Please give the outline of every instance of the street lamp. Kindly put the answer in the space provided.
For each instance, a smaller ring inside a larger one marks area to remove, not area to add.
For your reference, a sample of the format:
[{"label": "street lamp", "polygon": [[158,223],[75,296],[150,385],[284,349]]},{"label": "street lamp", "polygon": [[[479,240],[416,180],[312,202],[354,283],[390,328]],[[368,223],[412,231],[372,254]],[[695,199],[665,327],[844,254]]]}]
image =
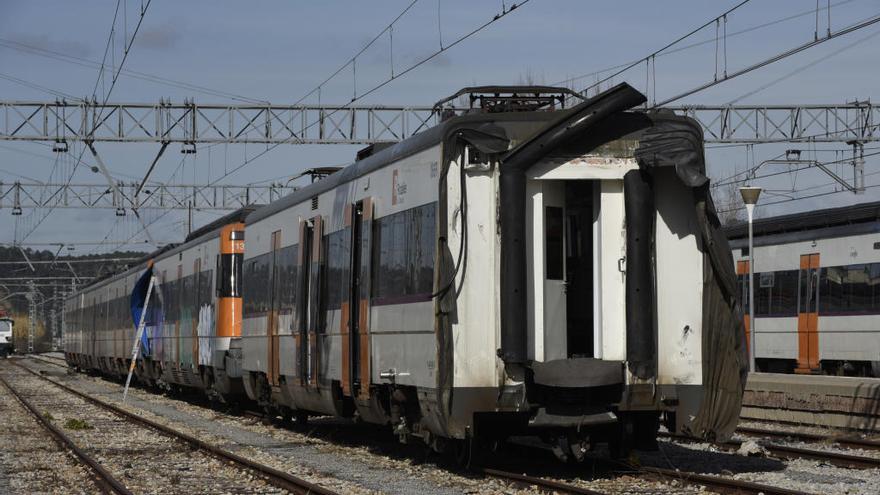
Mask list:
[{"label": "street lamp", "polygon": [[755,260],[753,242],[753,215],[754,209],[763,188],[750,186],[746,186],[739,188],[744,203],[746,207],[748,219],[749,247],[749,317],[750,333],[749,372],[755,372],[756,338],[756,327],[754,317],[754,264]]}]

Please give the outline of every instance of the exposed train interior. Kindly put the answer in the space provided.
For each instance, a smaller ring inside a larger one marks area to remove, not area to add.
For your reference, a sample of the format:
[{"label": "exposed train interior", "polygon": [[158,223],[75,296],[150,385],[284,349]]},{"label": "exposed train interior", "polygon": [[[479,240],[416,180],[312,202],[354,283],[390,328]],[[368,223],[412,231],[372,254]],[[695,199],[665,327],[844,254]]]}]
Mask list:
[{"label": "exposed train interior", "polygon": [[543,360],[596,357],[594,352],[597,326],[594,321],[594,295],[597,285],[594,275],[595,251],[593,241],[594,224],[597,220],[598,208],[594,208],[596,180],[549,180],[541,182],[540,186],[543,199],[543,261],[544,349]]}]

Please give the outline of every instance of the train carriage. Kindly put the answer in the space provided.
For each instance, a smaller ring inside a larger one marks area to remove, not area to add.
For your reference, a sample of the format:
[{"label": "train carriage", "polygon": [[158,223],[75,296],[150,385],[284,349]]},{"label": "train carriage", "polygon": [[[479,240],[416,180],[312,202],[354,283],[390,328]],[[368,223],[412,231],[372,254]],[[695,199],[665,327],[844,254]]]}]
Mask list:
[{"label": "train carriage", "polygon": [[[156,284],[145,315],[145,334],[136,368],[137,378],[145,383],[201,388],[221,397],[242,393],[240,381],[226,374],[229,342],[241,333],[241,264],[244,248],[244,219],[255,207],[247,207],[219,219],[190,234],[184,244],[166,246],[125,271],[84,287],[65,300],[64,350],[68,362],[83,369],[120,377],[127,373],[135,335],[131,304],[136,285],[145,272],[155,275]],[[141,301],[145,294],[136,294]]]},{"label": "train carriage", "polygon": [[400,143],[365,151],[352,166],[257,211],[248,218],[244,274],[245,308],[240,348],[246,394],[267,408],[291,414],[355,415],[365,421],[392,425],[401,438],[419,437],[439,450],[465,439],[536,432],[550,439],[562,456],[578,456],[583,444],[606,440],[616,447],[653,441],[661,413],[667,415],[671,429],[707,438],[728,437],[736,423],[745,374],[740,310],[736,303],[733,264],[708,195],[699,127],[692,121],[670,115],[626,111],[644,101],[644,96],[623,84],[569,110],[543,111],[564,101],[565,93],[553,88],[471,88],[462,92],[481,105]]},{"label": "train carriage", "polygon": [[606,442],[617,452],[654,443],[661,416],[671,430],[712,440],[728,438],[737,422],[745,377],[744,333],[731,254],[708,194],[701,129],[693,120],[665,113],[631,111],[646,98],[624,83],[568,109],[560,108],[573,92],[550,87],[486,87],[465,89],[451,98],[469,97],[472,108],[460,116],[437,105],[444,122],[403,141],[362,150],[354,164],[264,207],[222,219],[133,269],[85,288],[68,298],[65,350],[71,364],[116,375],[124,371],[133,334],[125,297],[147,268],[159,279],[159,297],[147,316],[147,347],[136,368],[143,381],[199,387],[226,396],[237,388],[273,414],[343,416],[392,427],[402,440],[418,438],[437,450],[469,451],[474,442],[527,434],[543,437],[563,459],[580,458],[591,445]]},{"label": "train carriage", "polygon": [[748,309],[748,264],[754,260],[755,295],[754,324],[746,320],[747,331],[756,330],[756,363],[759,371],[807,373],[854,374],[880,377],[880,344],[878,322],[880,311],[880,246],[877,241],[880,230],[880,203],[874,202],[853,206],[812,211],[757,220],[754,224],[754,257],[749,255],[746,225],[733,225],[726,229],[737,265],[740,296]]}]

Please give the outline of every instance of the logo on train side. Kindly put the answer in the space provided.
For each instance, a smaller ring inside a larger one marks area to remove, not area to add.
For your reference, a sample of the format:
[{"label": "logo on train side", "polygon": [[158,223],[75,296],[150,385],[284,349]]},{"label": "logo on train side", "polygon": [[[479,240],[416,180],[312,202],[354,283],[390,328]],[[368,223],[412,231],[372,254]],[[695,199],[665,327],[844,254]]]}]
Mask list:
[{"label": "logo on train side", "polygon": [[407,190],[407,186],[405,182],[401,181],[399,177],[399,170],[395,169],[392,174],[392,205],[403,204],[405,195]]}]

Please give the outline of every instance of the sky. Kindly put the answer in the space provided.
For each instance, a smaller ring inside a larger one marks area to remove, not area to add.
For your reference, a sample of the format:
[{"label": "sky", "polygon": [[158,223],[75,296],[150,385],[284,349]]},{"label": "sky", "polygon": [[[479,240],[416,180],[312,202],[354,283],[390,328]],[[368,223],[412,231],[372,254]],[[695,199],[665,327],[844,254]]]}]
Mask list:
[{"label": "sky", "polygon": [[[319,102],[313,89],[387,26],[413,0],[296,2],[184,1],[152,0],[126,58],[124,68],[212,89],[216,92],[284,104]],[[644,57],[736,5],[739,1],[636,1],[533,0],[425,64],[358,102],[394,105],[428,105],[468,85],[533,83],[585,88],[596,81],[596,75],[567,80]],[[230,98],[121,75],[108,97],[112,70],[102,74],[90,64],[74,64],[34,53],[37,48],[100,63],[114,25],[106,66],[118,64],[145,0],[121,0],[117,21],[112,23],[117,0],[45,1],[4,0],[0,5],[0,100],[55,100],[58,93],[128,103],[156,103],[159,99],[230,104]],[[827,104],[878,99],[880,23],[675,102],[681,104]],[[346,103],[351,99],[355,82],[360,93],[388,79],[392,62],[397,73],[459,37],[491,19],[511,1],[418,0],[393,26],[393,46],[387,34],[357,58],[356,76],[347,68],[320,90],[321,103]],[[822,10],[817,20],[813,0],[753,0],[727,17],[726,65],[729,73],[813,39],[818,26],[820,36],[828,30],[828,11]],[[100,246],[78,246],[67,254],[85,254],[116,249],[120,240],[135,239],[123,248],[150,250],[135,216],[116,217],[112,210],[69,210],[31,211],[16,217],[6,208],[0,209],[0,242],[103,242]],[[688,37],[684,44],[709,41],[701,45],[657,58],[649,96],[660,100],[713,80],[717,61],[724,70],[723,43],[716,58],[715,25]],[[283,145],[269,151],[220,183],[243,184],[290,176],[306,168],[349,163],[360,146],[318,145]],[[265,146],[235,145],[202,148],[194,155],[181,155],[179,146],[170,145],[152,176],[171,184],[215,181],[226,170],[265,150]],[[46,143],[0,141],[0,181],[67,182],[79,155],[79,145],[58,159]],[[880,156],[866,158],[866,193],[857,195],[844,192],[757,208],[760,217],[880,200]],[[793,145],[723,146],[707,150],[708,174],[721,180],[777,155]],[[100,152],[116,180],[139,181],[158,148],[157,144],[98,144]],[[834,191],[831,178],[816,169],[762,179],[758,184],[768,189],[763,202]],[[880,13],[880,4],[870,0],[832,1],[829,24],[832,32]],[[186,234],[186,212],[142,211],[156,242],[176,242]],[[845,145],[799,145],[805,156],[829,161],[848,151]],[[101,183],[104,179],[90,170],[93,160],[86,151],[84,165],[76,166],[71,183]],[[608,82],[626,81],[641,90],[646,90],[646,72],[641,66]],[[195,227],[219,216],[218,212],[195,212]],[[732,189],[719,188],[717,202],[724,206]],[[766,165],[760,173],[782,171],[786,165]]]}]

